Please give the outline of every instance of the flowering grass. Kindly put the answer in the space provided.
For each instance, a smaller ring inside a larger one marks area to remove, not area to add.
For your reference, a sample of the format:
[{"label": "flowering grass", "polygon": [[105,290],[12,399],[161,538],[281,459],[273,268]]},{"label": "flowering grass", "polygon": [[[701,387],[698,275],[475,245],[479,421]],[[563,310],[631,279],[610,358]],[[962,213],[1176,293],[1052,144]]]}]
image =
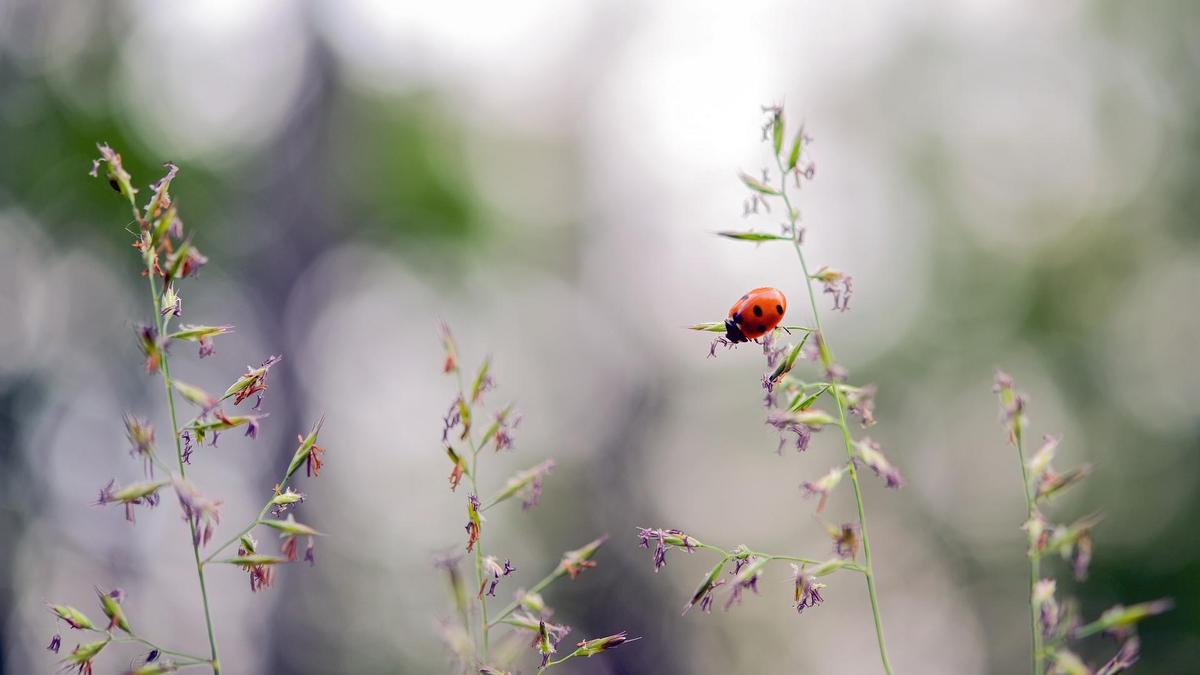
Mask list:
[{"label": "flowering grass", "polygon": [[[528,590],[518,588],[512,601],[498,610],[489,611],[489,598],[495,598],[498,587],[516,568],[510,558],[484,552],[491,540],[484,537],[487,521],[485,514],[506,503],[520,500],[522,512],[539,505],[543,482],[556,465],[550,458],[528,469],[519,471],[491,490],[492,496],[483,501],[480,458],[514,450],[514,432],[522,420],[511,404],[499,408],[488,417],[484,407],[484,396],[495,388],[490,359],[484,359],[469,387],[465,384],[456,343],[448,327],[443,324],[441,333],[445,356],[442,372],[456,376],[457,393],[443,420],[442,442],[451,464],[448,487],[455,492],[467,478],[465,552],[440,555],[436,563],[447,575],[451,598],[457,617],[439,622],[440,633],[461,671],[498,675],[509,673],[527,651],[519,648],[525,642],[535,654],[538,674],[579,657],[590,657],[640,638],[629,638],[625,631],[599,638],[579,641],[574,649],[555,659],[560,643],[572,628],[552,620],[554,614],[541,593],[564,576],[572,580],[598,564],[593,558],[608,536],[599,537],[574,550],[565,552],[558,564]],[[459,569],[464,556],[473,556],[474,584],[470,584]],[[499,649],[491,634],[501,630]]]},{"label": "flowering grass", "polygon": [[[818,498],[816,510],[820,515],[837,487],[846,480],[851,484],[857,510],[857,523],[826,524],[835,554],[833,558],[765,553],[743,545],[730,547],[711,544],[675,529],[641,528],[638,535],[642,547],[653,548],[655,571],[665,567],[667,550],[675,549],[689,553],[704,551],[717,555],[719,559],[684,606],[685,613],[699,604],[701,611],[711,611],[718,593],[724,593],[723,608],[728,609],[740,602],[746,590],[757,592],[760,578],[771,563],[789,563],[793,588],[792,603],[799,614],[824,602],[824,583],[818,580],[836,572],[860,574],[866,582],[881,665],[886,674],[892,672],[885,641],[859,468],[868,467],[890,487],[899,489],[905,481],[877,443],[867,437],[857,438],[848,420],[857,415],[862,427],[874,424],[874,385],[849,385],[847,371],[836,360],[818,308],[815,284],[819,283],[837,311],[847,311],[853,290],[851,276],[825,265],[811,272],[803,247],[804,231],[791,194],[815,175],[815,165],[806,157],[809,140],[802,126],[788,137],[783,108],[775,105],[764,109],[767,116],[762,139],[770,145],[777,178],[772,181],[771,170],[764,169],[759,178],[742,172],[739,179],[750,192],[743,209],[744,216],[782,215],[777,231],[731,230],[717,233],[727,239],[758,244],[785,242],[794,248],[805,283],[813,323],[810,327],[786,326],[772,329],[759,340],[768,365],[761,382],[765,391],[766,423],[780,430],[780,455],[789,441],[797,451],[804,452],[814,434],[830,428],[842,438],[847,460],[833,467],[821,478],[801,484],[804,494]],[[713,357],[721,347],[733,348],[738,334],[721,321],[692,325],[693,330],[715,332],[729,330],[729,336],[713,339],[709,355]],[[816,376],[801,376],[797,369],[802,357],[817,367]],[[794,344],[777,344],[786,333],[799,338]]]},{"label": "flowering grass", "polygon": [[[1116,605],[1103,612],[1097,620],[1083,624],[1075,601],[1060,602],[1056,597],[1058,582],[1052,577],[1043,577],[1042,559],[1056,554],[1069,563],[1075,581],[1085,582],[1093,553],[1093,529],[1101,520],[1099,514],[1086,515],[1068,524],[1053,524],[1044,513],[1045,508],[1058,496],[1091,474],[1090,464],[1060,473],[1052,464],[1061,438],[1046,434],[1039,449],[1026,460],[1023,438],[1029,423],[1026,413],[1027,397],[1015,390],[1012,376],[997,370],[994,390],[999,396],[1008,440],[1016,449],[1021,468],[1028,519],[1023,526],[1029,541],[1030,584],[1029,599],[1032,640],[1032,672],[1036,675],[1114,675],[1125,671],[1135,664],[1140,655],[1140,643],[1135,629],[1139,622],[1172,609],[1173,601],[1164,598],[1131,606]],[[1117,652],[1105,663],[1093,671],[1070,647],[1072,642],[1100,634],[1106,635],[1118,643]]]},{"label": "flowering grass", "polygon": [[[222,434],[236,429],[253,440],[267,414],[258,412],[268,387],[268,375],[281,358],[273,355],[239,375],[220,397],[171,376],[170,351],[174,345],[195,343],[201,360],[215,352],[215,338],[233,332],[232,325],[171,324],[184,316],[180,283],[195,276],[207,261],[186,232],[169,190],[180,169],[168,162],[166,175],[150,186],[151,196],[143,208],[138,206],[136,189],[117,152],[102,144],[90,175],[98,177],[102,168],[109,186],[130,203],[133,219],[129,228],[134,237],[133,247],[139,252],[150,294],[150,322],[139,326],[135,336],[144,357],[144,372],[160,375],[169,416],[173,462],[163,458],[157,445],[155,428],[149,421],[129,413],[123,418],[132,457],[141,465],[143,480],[120,486],[114,478],[101,488],[97,504],[120,506],[127,521],[134,523],[136,510],[158,506],[163,492],[173,491],[187,526],[208,643],[208,654],[195,654],[167,648],[140,631],[136,617],[128,617],[123,609],[124,591],[97,589],[97,600],[108,624],[94,623],[84,612],[70,605],[50,604],[50,611],[68,627],[97,638],[77,645],[63,660],[63,667],[91,675],[96,658],[116,645],[131,644],[144,650],[127,672],[146,675],[203,667],[218,675],[222,670],[216,636],[214,614],[206,580],[212,565],[228,566],[248,574],[250,590],[256,592],[272,586],[276,566],[298,560],[302,541],[305,561],[315,565],[315,538],[322,534],[287,513],[306,499],[288,484],[303,466],[308,477],[316,478],[322,465],[324,449],[316,443],[323,422],[318,421],[306,435],[298,436],[298,447],[276,485],[266,492],[263,508],[231,537],[215,547],[210,545],[222,518],[222,501],[209,497],[187,478],[187,468],[204,444],[215,445]],[[279,554],[266,553],[252,533],[261,528],[279,533]],[[181,424],[177,409],[177,397],[197,410],[195,416]],[[63,636],[55,633],[47,648],[58,654]],[[253,396],[255,404],[239,410]],[[236,553],[221,557],[236,544]]]}]

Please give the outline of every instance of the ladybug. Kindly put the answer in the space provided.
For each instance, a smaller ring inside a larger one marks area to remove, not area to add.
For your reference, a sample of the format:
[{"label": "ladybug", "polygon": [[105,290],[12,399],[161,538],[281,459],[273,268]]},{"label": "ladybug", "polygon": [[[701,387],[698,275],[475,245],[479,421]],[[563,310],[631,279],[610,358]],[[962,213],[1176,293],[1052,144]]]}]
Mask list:
[{"label": "ladybug", "polygon": [[776,288],[762,287],[753,289],[741,297],[731,308],[725,323],[727,340],[732,343],[744,342],[762,337],[777,327],[786,313],[787,301],[783,293]]}]

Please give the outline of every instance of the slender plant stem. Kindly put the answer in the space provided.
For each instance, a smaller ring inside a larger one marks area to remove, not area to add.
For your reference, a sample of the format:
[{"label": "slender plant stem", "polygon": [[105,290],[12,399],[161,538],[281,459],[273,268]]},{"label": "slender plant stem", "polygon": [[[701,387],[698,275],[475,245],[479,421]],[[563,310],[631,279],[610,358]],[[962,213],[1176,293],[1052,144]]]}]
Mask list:
[{"label": "slender plant stem", "polygon": [[[835,399],[846,452],[849,459],[848,472],[854,491],[865,562],[863,573],[866,578],[881,663],[886,674],[891,675],[892,671],[885,643],[883,624],[877,594],[864,502],[854,460],[854,443],[846,421],[845,402],[839,384],[831,377],[830,387]],[[802,268],[816,332],[819,337],[824,358],[832,364],[832,353],[827,336],[823,328],[816,302],[813,284],[801,245],[801,232],[797,225],[798,214],[791,204],[787,189],[788,173],[777,154],[776,160],[780,171],[779,191],[784,203],[791,227],[792,243]]]},{"label": "slender plant stem", "polygon": [[[201,565],[207,565],[219,554],[231,545],[239,541],[241,537],[248,533],[261,524],[272,506],[272,501],[270,498],[253,521],[232,537],[211,551],[209,555],[201,561]],[[282,493],[288,482],[290,475],[286,474],[277,485],[277,490]]]},{"label": "slender plant stem", "polygon": [[[486,660],[490,651],[489,642],[489,627],[486,596],[481,595],[479,599],[481,614],[480,628],[482,647],[481,660]],[[478,499],[479,493],[476,473],[479,450],[475,444],[471,429],[468,425],[465,430],[467,440],[471,449],[472,458],[469,476],[472,492]],[[475,543],[475,560],[476,582],[481,590],[484,584],[483,571],[483,562],[484,558],[481,532],[477,532],[478,537]],[[471,407],[467,402],[462,375],[461,368],[456,370],[460,398],[470,411]]]},{"label": "slender plant stem", "polygon": [[182,652],[166,649],[149,640],[134,634],[130,633],[128,637],[120,637],[114,636],[110,630],[104,630],[96,628],[90,628],[89,631],[95,633],[106,636],[112,643],[122,643],[126,644],[135,643],[141,644],[163,654],[184,658],[197,663],[206,665],[210,662],[206,658]]},{"label": "slender plant stem", "polygon": [[[1042,675],[1044,668],[1043,658],[1044,658],[1041,632],[1038,628],[1038,621],[1037,610],[1033,602],[1033,594],[1040,575],[1040,556],[1034,551],[1029,557],[1030,561],[1029,601],[1031,621],[1033,675]],[[1021,468],[1027,508],[1028,523],[1034,518],[1036,508],[1023,449],[1023,434],[1019,424],[1014,429],[1015,443]]]},{"label": "slender plant stem", "polygon": [[[196,523],[189,517],[189,529],[192,536],[192,547],[204,612],[211,657],[210,662],[214,675],[219,675],[221,671],[215,634],[209,602],[203,565],[200,558],[199,545],[196,535]],[[168,404],[177,456],[180,479],[185,478],[185,465],[169,367],[169,360],[165,345],[160,350],[161,359],[160,368]],[[161,310],[161,303],[155,281],[155,270],[148,264],[147,269],[153,312],[158,339],[164,339],[166,326]]]}]

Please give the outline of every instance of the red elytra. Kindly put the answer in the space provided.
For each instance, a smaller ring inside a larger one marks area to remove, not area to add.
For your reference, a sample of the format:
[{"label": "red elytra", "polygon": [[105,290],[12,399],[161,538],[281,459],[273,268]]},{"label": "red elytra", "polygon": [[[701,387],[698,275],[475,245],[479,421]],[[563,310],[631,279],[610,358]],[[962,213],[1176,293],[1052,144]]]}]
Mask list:
[{"label": "red elytra", "polygon": [[731,307],[725,324],[726,330],[726,337],[732,344],[758,339],[776,328],[784,317],[787,307],[787,300],[783,293],[776,288],[760,287],[752,290],[744,295]]}]

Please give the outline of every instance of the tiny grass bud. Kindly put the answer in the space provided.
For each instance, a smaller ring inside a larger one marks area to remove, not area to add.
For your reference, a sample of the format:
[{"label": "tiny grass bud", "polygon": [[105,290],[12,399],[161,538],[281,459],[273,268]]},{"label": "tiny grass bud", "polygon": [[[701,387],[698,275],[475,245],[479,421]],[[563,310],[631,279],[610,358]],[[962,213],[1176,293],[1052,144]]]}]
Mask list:
[{"label": "tiny grass bud", "polygon": [[713,602],[713,592],[725,582],[719,578],[729,559],[723,558],[711,569],[683,609],[681,614],[685,614],[699,602],[702,612],[710,613]]},{"label": "tiny grass bud", "polygon": [[316,442],[324,422],[324,415],[315,424],[307,436],[298,438],[299,445],[293,456],[285,476],[289,479],[299,468],[302,464],[306,464],[306,472],[309,477],[318,476],[320,469],[323,464],[322,457],[324,449],[317,445]]},{"label": "tiny grass bud", "polygon": [[93,659],[110,643],[111,638],[80,644],[62,661],[71,669],[75,670],[81,675],[93,675]]},{"label": "tiny grass bud", "polygon": [[629,642],[635,641],[641,638],[627,638],[627,630],[620,633],[596,639],[580,641],[577,645],[577,649],[573,652],[572,656],[589,657],[607,650],[613,649]]},{"label": "tiny grass bud", "polygon": [[607,540],[608,536],[604,535],[577,549],[565,552],[558,568],[562,572],[568,574],[572,580],[576,578],[585,570],[597,567],[597,563],[591,559],[599,548]]},{"label": "tiny grass bud", "polygon": [[656,545],[653,557],[656,572],[666,566],[666,551],[671,548],[679,548],[688,553],[694,552],[701,545],[699,541],[691,538],[685,533],[679,530],[655,528],[657,529],[639,527],[638,535],[642,548],[649,549],[651,539],[655,541]]},{"label": "tiny grass bud", "polygon": [[468,495],[468,521],[465,527],[468,537],[466,548],[467,553],[473,550],[481,535],[481,528],[482,518],[480,512],[480,501],[476,495]]},{"label": "tiny grass bud", "polygon": [[542,489],[542,481],[555,467],[554,459],[549,459],[534,467],[518,472],[507,481],[503,489],[492,499],[486,508],[490,508],[512,497],[518,493],[522,494],[522,507],[524,511],[538,504]]},{"label": "tiny grass bud", "polygon": [[805,481],[801,486],[806,496],[819,496],[817,512],[822,513],[825,507],[828,497],[841,481],[843,477],[849,470],[849,464],[832,468],[825,476],[814,482]]},{"label": "tiny grass bud", "polygon": [[[213,338],[233,332],[233,326],[229,325],[212,326],[202,325],[182,325],[179,330],[169,335],[169,338],[185,341],[196,342],[199,346],[199,358],[204,358],[215,353]],[[224,396],[229,397],[229,391]]]},{"label": "tiny grass bud", "polygon": [[266,380],[272,366],[279,362],[283,357],[276,355],[272,355],[263,362],[257,368],[248,366],[246,373],[241,376],[227,389],[222,398],[235,397],[234,405],[239,405],[253,394],[257,396],[256,402],[253,408],[258,409],[262,402],[264,393],[268,387]]},{"label": "tiny grass bud", "polygon": [[123,592],[119,589],[115,589],[109,592],[103,591],[97,587],[96,591],[104,613],[110,620],[109,624],[106,630],[110,631],[114,628],[119,628],[129,635],[133,633],[122,609],[121,602],[123,598]]},{"label": "tiny grass bud", "polygon": [[815,578],[819,575],[806,573],[802,567],[792,563],[794,592],[793,601],[797,613],[802,613],[806,609],[814,607],[824,602],[820,591],[826,585],[816,582]]},{"label": "tiny grass bud", "polygon": [[855,444],[858,457],[864,464],[873,470],[876,475],[883,478],[887,487],[897,489],[903,487],[905,482],[899,471],[895,468],[881,451],[881,445],[869,438],[865,438]]},{"label": "tiny grass bud", "polygon": [[65,605],[49,605],[49,609],[60,619],[70,626],[72,629],[81,630],[91,630],[95,627],[91,620],[81,611],[71,606]]}]

